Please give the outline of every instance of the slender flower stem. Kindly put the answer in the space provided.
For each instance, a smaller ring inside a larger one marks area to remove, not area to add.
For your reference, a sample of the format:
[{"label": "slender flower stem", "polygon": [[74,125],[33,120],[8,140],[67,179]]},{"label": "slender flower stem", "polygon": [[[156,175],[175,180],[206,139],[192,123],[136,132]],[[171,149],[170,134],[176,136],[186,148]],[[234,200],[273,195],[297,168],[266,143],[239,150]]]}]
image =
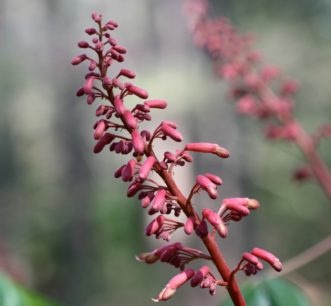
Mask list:
[{"label": "slender flower stem", "polygon": [[[246,303],[234,276],[229,283],[231,271],[225,260],[223,255],[215,240],[215,237],[209,234],[205,237],[201,239],[208,250],[211,257],[217,269],[225,282],[229,282],[227,288],[233,302],[235,306],[245,306]],[[162,178],[165,182],[170,191],[178,196],[178,202],[181,206],[187,217],[196,216],[193,207],[190,205],[186,205],[187,200],[178,187],[169,173],[165,171],[158,171],[158,173]]]},{"label": "slender flower stem", "polygon": [[321,159],[317,151],[316,146],[311,136],[307,134],[300,125],[300,132],[296,142],[299,147],[302,151],[308,161],[313,172],[315,177],[329,199],[331,204],[331,174],[329,169],[325,163],[323,159]]}]

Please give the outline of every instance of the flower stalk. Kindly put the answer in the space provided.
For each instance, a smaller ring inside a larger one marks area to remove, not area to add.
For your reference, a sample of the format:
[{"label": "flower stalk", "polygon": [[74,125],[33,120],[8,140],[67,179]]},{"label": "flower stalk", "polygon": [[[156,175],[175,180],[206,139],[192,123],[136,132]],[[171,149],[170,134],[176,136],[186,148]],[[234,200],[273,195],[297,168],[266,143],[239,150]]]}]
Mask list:
[{"label": "flower stalk", "polygon": [[[117,74],[111,69],[114,62],[122,63],[127,50],[113,38],[112,33],[119,25],[113,21],[103,22],[102,15],[93,13],[92,18],[97,27],[88,28],[85,32],[91,36],[91,42],[84,41],[78,42],[78,47],[91,51],[92,55],[86,54],[79,55],[72,60],[72,64],[89,63],[83,86],[77,92],[77,97],[86,96],[87,104],[100,103],[96,111],[96,116],[101,117],[94,126],[94,153],[99,153],[107,149],[112,153],[131,156],[128,162],[115,171],[114,176],[129,184],[127,192],[128,197],[137,196],[143,208],[148,210],[148,214],[157,215],[147,226],[145,230],[146,235],[167,241],[171,240],[171,234],[181,229],[188,235],[195,234],[202,240],[208,253],[185,246],[179,242],[167,244],[151,252],[143,253],[137,256],[137,260],[150,264],[160,261],[170,264],[181,271],[172,278],[154,301],[164,301],[170,299],[178,288],[191,280],[191,287],[208,288],[211,295],[215,295],[217,287],[226,287],[235,306],[246,305],[235,277],[236,272],[242,271],[247,274],[247,264],[243,265],[248,255],[240,260],[240,264],[233,269],[229,267],[216,240],[216,231],[222,239],[227,237],[229,222],[241,220],[260,205],[256,200],[245,198],[224,199],[220,204],[219,210],[199,209],[198,203],[193,204],[194,196],[200,192],[206,192],[213,200],[218,198],[217,188],[222,184],[222,179],[214,174],[210,173],[198,175],[189,195],[185,196],[178,186],[174,176],[175,167],[182,167],[194,160],[190,153],[209,153],[225,159],[230,155],[228,151],[216,144],[208,143],[189,143],[175,152],[164,152],[164,159],[159,159],[154,152],[157,142],[170,140],[181,143],[184,139],[179,131],[176,123],[171,121],[162,121],[153,132],[142,128],[144,121],[152,121],[151,110],[163,110],[168,106],[165,100],[147,100],[149,96],[148,91],[130,83],[137,76],[132,70],[122,68]],[[221,276],[215,277],[210,266],[204,265],[196,271],[185,266],[194,260],[208,261],[213,264]],[[131,108],[125,100],[128,95],[136,96],[138,103]],[[265,260],[275,269],[274,256],[262,252]],[[182,213],[188,218],[184,223],[175,219]],[[153,173],[157,173],[161,183],[149,177]],[[276,270],[282,269],[280,262]]]}]

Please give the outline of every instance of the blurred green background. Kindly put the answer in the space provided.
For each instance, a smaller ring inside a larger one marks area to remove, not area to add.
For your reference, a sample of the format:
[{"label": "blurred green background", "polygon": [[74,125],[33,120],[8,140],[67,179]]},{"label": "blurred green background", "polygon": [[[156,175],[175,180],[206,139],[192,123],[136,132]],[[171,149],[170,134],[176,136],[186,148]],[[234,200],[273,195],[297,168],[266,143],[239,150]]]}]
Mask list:
[{"label": "blurred green background", "polygon": [[[169,103],[168,110],[154,115],[155,120],[175,119],[187,140],[216,142],[230,150],[232,157],[225,161],[203,156],[196,156],[194,165],[178,174],[186,191],[193,182],[193,175],[208,170],[220,175],[225,183],[221,190],[222,197],[246,196],[258,199],[263,207],[241,224],[232,224],[229,240],[220,242],[231,264],[235,264],[242,252],[257,245],[268,249],[283,259],[290,258],[330,234],[331,204],[315,183],[297,184],[291,181],[292,171],[303,163],[301,154],[295,147],[287,144],[266,142],[263,138],[260,124],[248,118],[238,117],[225,97],[226,86],[213,76],[211,63],[205,53],[195,48],[187,31],[182,10],[182,0],[97,0],[93,1],[63,0],[0,0],[0,87],[1,99],[0,124],[0,268],[24,285],[52,297],[66,305],[76,306],[133,305],[152,305],[150,298],[157,294],[176,271],[164,265],[146,266],[135,261],[134,254],[156,247],[155,241],[145,239],[143,232],[147,219],[138,202],[125,197],[126,185],[112,177],[124,159],[105,152],[100,155],[93,155],[92,130],[95,106],[91,107],[74,95],[81,85],[86,68],[82,65],[78,68],[70,66],[71,57],[81,53],[76,46],[77,41],[85,38],[84,29],[92,24],[89,16],[92,11],[102,12],[105,17],[119,22],[120,28],[113,34],[129,51],[123,66],[138,72],[136,84],[148,90],[152,98],[166,99]],[[284,0],[218,1],[214,0],[211,15],[224,14],[243,30],[255,33],[258,48],[264,53],[266,61],[280,66],[285,73],[297,79],[303,86],[298,96],[296,114],[309,131],[330,120],[331,30],[331,0]],[[304,289],[316,306],[331,305],[331,255],[327,254],[288,276]],[[221,289],[215,299],[206,291],[184,288],[167,305],[216,305],[227,295]],[[331,144],[325,140],[320,147],[321,154],[330,163]],[[188,244],[193,246],[198,242],[186,237],[180,237]],[[176,149],[174,143],[169,143],[170,149]],[[215,205],[202,198],[206,205]]]}]

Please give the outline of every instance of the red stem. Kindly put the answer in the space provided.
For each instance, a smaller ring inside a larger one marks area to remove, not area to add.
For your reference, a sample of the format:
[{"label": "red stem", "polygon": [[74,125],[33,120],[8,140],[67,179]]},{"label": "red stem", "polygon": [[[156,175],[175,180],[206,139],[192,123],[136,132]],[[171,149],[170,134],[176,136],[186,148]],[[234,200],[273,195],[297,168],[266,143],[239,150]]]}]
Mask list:
[{"label": "red stem", "polygon": [[316,145],[313,140],[313,139],[310,135],[306,133],[298,122],[298,127],[300,128],[300,132],[298,137],[296,138],[296,142],[299,147],[302,151],[308,161],[315,176],[315,177],[323,189],[328,198],[331,200],[331,174],[326,164],[321,158],[318,153],[316,149]]},{"label": "red stem", "polygon": [[[231,277],[231,271],[225,260],[223,255],[214,237],[210,234],[207,236],[201,239],[208,250],[211,257],[217,269],[225,282],[229,282],[227,288],[230,296],[235,306],[246,306],[246,303],[235,278],[236,277]],[[162,178],[171,192],[172,193],[177,196],[179,205],[180,205],[187,217],[193,216],[197,218],[195,211],[191,205],[186,205],[187,200],[178,187],[172,177],[167,171],[163,170],[157,170],[157,172]]]}]

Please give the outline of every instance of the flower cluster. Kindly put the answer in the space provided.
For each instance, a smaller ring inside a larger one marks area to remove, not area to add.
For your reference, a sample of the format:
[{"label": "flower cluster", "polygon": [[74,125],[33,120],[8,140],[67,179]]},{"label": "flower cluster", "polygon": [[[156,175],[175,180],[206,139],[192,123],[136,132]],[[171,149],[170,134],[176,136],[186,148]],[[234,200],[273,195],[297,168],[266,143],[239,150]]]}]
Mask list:
[{"label": "flower cluster", "polygon": [[208,0],[188,0],[185,7],[189,23],[189,27],[193,34],[194,43],[208,52],[213,61],[215,73],[229,84],[229,99],[236,101],[236,109],[238,113],[257,118],[265,123],[265,136],[269,139],[279,139],[289,141],[297,144],[306,156],[308,163],[295,170],[293,175],[294,179],[301,181],[315,177],[323,187],[328,195],[331,196],[331,177],[328,170],[315,151],[321,138],[330,136],[331,125],[320,126],[312,135],[306,133],[301,125],[294,116],[295,96],[299,88],[298,82],[285,76],[277,66],[264,64],[261,54],[254,49],[252,34],[241,34],[231,23],[228,19],[221,17],[212,19],[208,15]]},{"label": "flower cluster", "polygon": [[[237,267],[231,270],[228,266],[216,242],[216,233],[223,238],[227,238],[229,221],[239,221],[253,210],[259,208],[259,203],[255,200],[247,198],[228,198],[221,201],[218,211],[206,208],[199,212],[199,205],[192,203],[193,197],[200,192],[206,192],[212,200],[218,198],[218,188],[222,183],[222,179],[215,174],[209,173],[198,175],[189,195],[185,196],[175,182],[173,172],[175,167],[181,167],[193,161],[192,153],[211,154],[223,159],[229,157],[229,152],[217,144],[200,142],[196,143],[188,143],[174,152],[164,152],[162,159],[157,157],[153,150],[157,140],[161,141],[172,140],[180,143],[183,139],[175,122],[163,121],[152,131],[141,128],[142,122],[152,120],[151,111],[155,109],[166,109],[167,103],[163,100],[149,100],[147,91],[131,83],[136,75],[132,70],[122,69],[117,73],[108,70],[114,62],[123,62],[127,50],[116,42],[111,33],[119,26],[113,20],[103,23],[101,15],[93,13],[92,18],[97,26],[84,31],[91,37],[90,41],[79,41],[78,46],[83,49],[88,49],[92,55],[85,53],[74,58],[71,64],[76,65],[87,61],[89,70],[85,77],[84,85],[77,91],[77,96],[85,96],[88,104],[100,102],[95,115],[100,118],[94,125],[95,154],[107,149],[117,154],[130,155],[129,160],[115,171],[114,176],[128,183],[127,197],[137,196],[143,208],[147,210],[149,215],[157,215],[145,228],[145,234],[169,241],[172,233],[182,228],[187,235],[195,234],[202,239],[209,254],[187,247],[178,242],[168,244],[151,252],[138,255],[137,260],[150,264],[158,261],[168,263],[182,271],[172,278],[154,301],[164,301],[170,298],[179,287],[190,280],[192,287],[198,286],[209,289],[210,294],[214,295],[218,286],[226,287],[235,305],[246,305],[235,279],[235,272],[244,271],[247,275],[254,274],[263,267],[259,259],[265,260],[277,271],[281,271],[281,265],[278,259],[268,252],[260,249],[254,249],[250,255],[246,252]],[[185,269],[186,264],[198,259],[212,262],[220,274],[220,278],[216,277],[208,266],[204,265],[199,270]],[[125,100],[128,95],[136,96],[138,103],[131,108]],[[183,213],[187,218],[185,222],[178,221],[177,217]],[[161,184],[151,177],[152,172],[160,177]]]}]

